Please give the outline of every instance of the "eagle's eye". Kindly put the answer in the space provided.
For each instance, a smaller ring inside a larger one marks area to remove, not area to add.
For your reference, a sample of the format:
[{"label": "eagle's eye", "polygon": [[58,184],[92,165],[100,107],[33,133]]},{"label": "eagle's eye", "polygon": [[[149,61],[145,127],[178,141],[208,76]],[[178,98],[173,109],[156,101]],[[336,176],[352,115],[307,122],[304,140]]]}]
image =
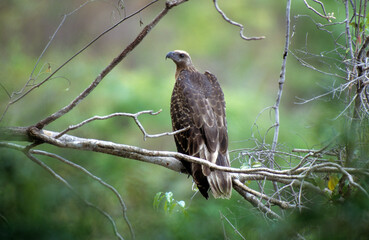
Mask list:
[{"label": "eagle's eye", "polygon": [[185,55],[181,53],[182,54],[179,54],[180,59],[181,58],[184,58]]}]

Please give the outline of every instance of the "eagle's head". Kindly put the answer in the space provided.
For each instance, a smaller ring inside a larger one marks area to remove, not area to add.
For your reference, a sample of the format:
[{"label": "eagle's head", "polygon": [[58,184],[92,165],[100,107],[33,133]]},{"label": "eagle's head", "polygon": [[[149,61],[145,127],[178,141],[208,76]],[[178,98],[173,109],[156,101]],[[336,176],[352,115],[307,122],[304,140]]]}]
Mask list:
[{"label": "eagle's head", "polygon": [[188,53],[182,50],[175,50],[170,52],[166,55],[166,59],[168,58],[172,59],[179,69],[184,69],[193,67],[193,65],[190,57]]}]

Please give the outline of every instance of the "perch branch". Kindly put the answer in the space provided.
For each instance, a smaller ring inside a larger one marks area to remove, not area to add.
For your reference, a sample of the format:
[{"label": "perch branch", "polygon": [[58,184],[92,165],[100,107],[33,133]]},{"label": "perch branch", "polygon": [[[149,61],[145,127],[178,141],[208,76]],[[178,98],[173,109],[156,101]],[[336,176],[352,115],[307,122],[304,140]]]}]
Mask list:
[{"label": "perch branch", "polygon": [[[128,145],[93,139],[81,138],[66,134],[57,139],[55,138],[59,133],[57,132],[42,130],[32,127],[27,131],[22,131],[17,128],[13,131],[23,132],[25,134],[29,134],[29,139],[35,142],[46,143],[63,148],[75,149],[89,151],[99,152],[116,156],[147,162],[154,164],[163,166],[174,171],[183,172],[183,167],[179,160],[187,161],[200,164],[208,167],[212,170],[216,170],[225,171],[233,173],[254,174],[258,174],[271,179],[280,177],[286,179],[299,179],[303,176],[298,175],[312,167],[301,167],[292,172],[288,169],[284,170],[277,170],[263,167],[257,168],[242,169],[220,166],[202,159],[175,152],[163,151],[154,151]],[[331,172],[340,172],[337,169],[328,163],[324,163],[325,165],[321,164],[316,168],[314,168],[314,171],[322,172],[326,171]],[[369,174],[369,171],[365,169],[349,168],[342,168],[349,173],[362,174]],[[0,146],[7,147],[6,143],[0,142]],[[2,132],[0,127],[0,136]]]}]

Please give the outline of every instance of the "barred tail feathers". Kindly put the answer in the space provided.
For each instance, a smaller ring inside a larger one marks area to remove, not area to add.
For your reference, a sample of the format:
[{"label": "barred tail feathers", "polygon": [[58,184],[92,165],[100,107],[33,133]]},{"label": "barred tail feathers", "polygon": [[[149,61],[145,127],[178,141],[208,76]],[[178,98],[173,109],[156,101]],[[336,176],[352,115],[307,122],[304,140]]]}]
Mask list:
[{"label": "barred tail feathers", "polygon": [[[224,198],[228,199],[231,197],[232,189],[232,182],[231,175],[230,173],[216,170],[210,172],[207,177],[212,193],[215,198]],[[217,157],[216,164],[220,166],[226,166],[226,167],[230,166],[228,153],[227,151],[226,155],[219,153]]]}]

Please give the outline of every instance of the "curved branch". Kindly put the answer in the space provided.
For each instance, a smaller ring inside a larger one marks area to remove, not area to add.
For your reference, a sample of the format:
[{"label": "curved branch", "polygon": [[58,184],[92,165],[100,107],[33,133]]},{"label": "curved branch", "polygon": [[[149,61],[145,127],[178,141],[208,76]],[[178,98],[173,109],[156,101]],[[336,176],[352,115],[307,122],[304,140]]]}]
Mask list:
[{"label": "curved branch", "polygon": [[323,10],[324,15],[319,12],[314,8],[309,5],[306,0],[304,0],[304,2],[307,8],[311,10],[316,14],[321,17],[324,18],[330,22],[331,22],[331,19],[337,19],[333,16],[333,12],[332,14],[328,14],[328,16],[325,10],[324,4],[321,2],[317,0],[312,0],[317,3],[322,7],[322,12]]},{"label": "curved branch", "polygon": [[239,27],[240,29],[240,37],[243,39],[248,41],[253,40],[261,40],[265,38],[265,36],[257,37],[247,37],[243,35],[244,27],[243,25],[234,21],[227,17],[223,11],[222,11],[218,5],[217,0],[213,0],[216,10],[220,13],[224,20],[231,24]]},{"label": "curved branch", "polygon": [[249,202],[255,207],[257,208],[264,213],[276,219],[280,219],[282,218],[268,207],[263,204],[256,196],[246,191],[241,187],[240,188],[239,184],[243,185],[240,182],[234,179],[233,180],[233,187],[243,198]]},{"label": "curved branch", "polygon": [[233,182],[235,184],[239,187],[243,189],[245,191],[251,194],[256,196],[261,199],[267,200],[267,202],[269,202],[273,204],[275,204],[282,208],[282,209],[295,208],[296,206],[289,203],[285,201],[283,201],[267,196],[267,195],[254,190],[241,183],[238,179],[234,179]]},{"label": "curved branch", "polygon": [[95,116],[85,120],[78,124],[72,125],[55,136],[55,138],[59,138],[68,132],[75,129],[79,128],[88,123],[97,120],[104,120],[115,117],[120,116],[130,117],[133,118],[136,123],[141,131],[144,135],[144,140],[146,140],[146,138],[154,138],[158,137],[175,135],[176,134],[184,131],[188,129],[190,127],[185,128],[172,132],[168,132],[157,134],[148,134],[138,119],[138,116],[145,114],[155,115],[159,114],[161,111],[160,109],[158,112],[154,112],[151,110],[144,110],[146,111],[141,111],[133,114],[131,113],[114,113],[109,115],[103,116]]}]

